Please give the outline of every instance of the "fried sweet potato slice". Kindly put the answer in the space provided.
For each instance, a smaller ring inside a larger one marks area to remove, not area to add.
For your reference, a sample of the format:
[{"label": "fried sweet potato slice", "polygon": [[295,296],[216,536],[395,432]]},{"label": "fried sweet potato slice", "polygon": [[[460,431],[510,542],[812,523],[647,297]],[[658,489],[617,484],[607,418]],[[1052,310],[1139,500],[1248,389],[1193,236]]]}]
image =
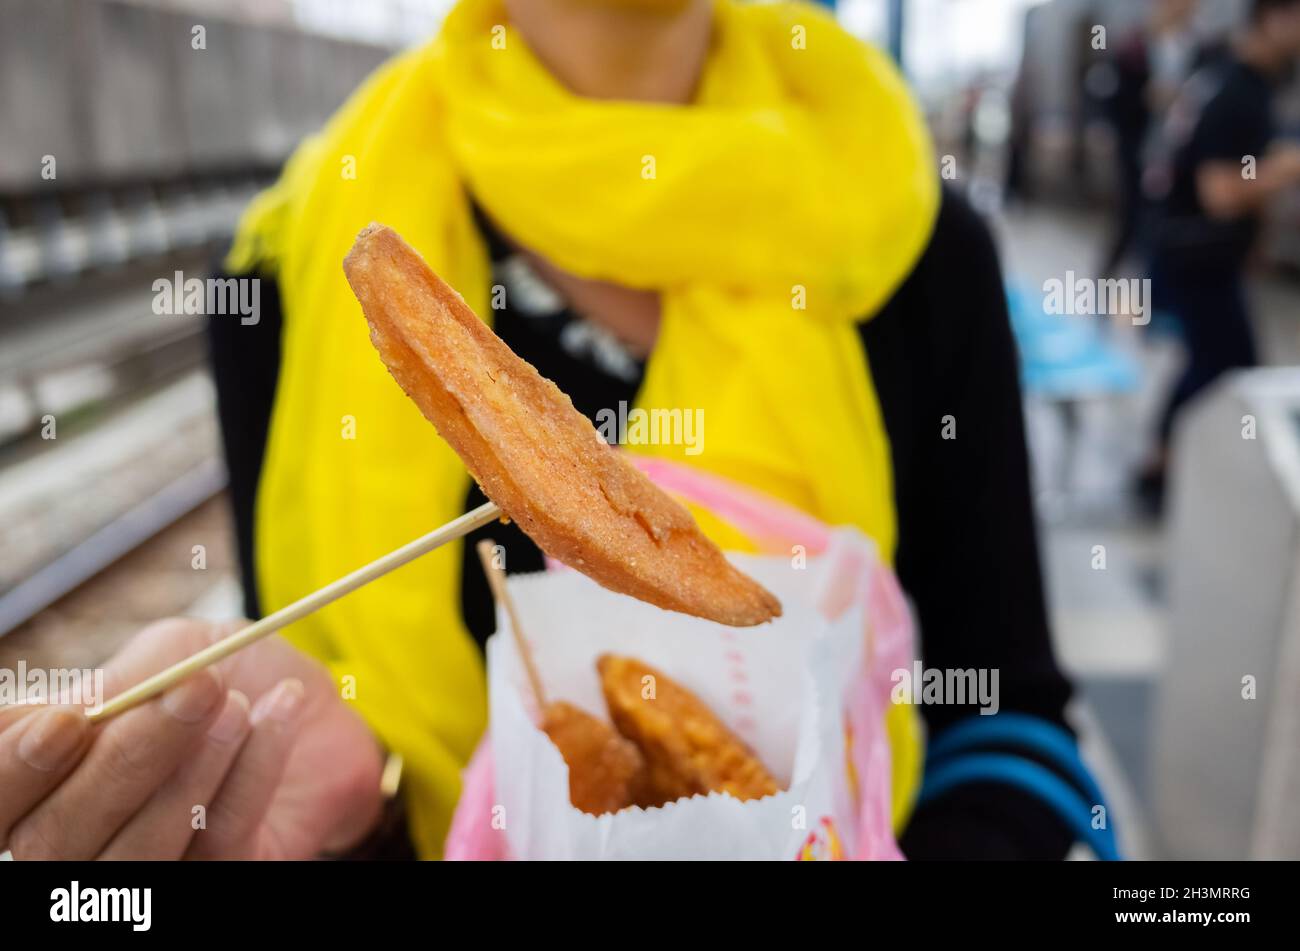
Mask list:
[{"label": "fried sweet potato slice", "polygon": [[[596,662],[614,728],[637,745],[646,761],[650,805],[714,791],[726,792],[742,801],[777,793],[780,787],[751,748],[726,727],[698,697],[656,669],[636,659],[606,654]],[[653,696],[647,696],[647,684],[653,684]]]},{"label": "fried sweet potato slice", "polygon": [[780,602],[760,585],[733,567],[687,512],[603,440],[563,392],[513,353],[392,229],[373,224],[361,232],[344,263],[347,278],[369,322],[372,341],[396,381],[461,458],[484,492],[547,553],[608,588],[664,608],[736,626],[753,626],[781,615]]},{"label": "fried sweet potato slice", "polygon": [[575,807],[594,816],[616,811],[641,802],[646,792],[645,761],[636,746],[603,721],[564,701],[548,703],[543,713],[542,728],[558,749],[569,768],[570,800]]}]

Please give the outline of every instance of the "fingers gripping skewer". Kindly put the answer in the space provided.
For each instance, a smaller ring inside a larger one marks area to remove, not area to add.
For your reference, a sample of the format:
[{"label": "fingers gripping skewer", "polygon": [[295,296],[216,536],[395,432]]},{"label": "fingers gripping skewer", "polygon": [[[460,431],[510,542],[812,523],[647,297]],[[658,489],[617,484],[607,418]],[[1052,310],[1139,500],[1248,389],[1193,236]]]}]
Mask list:
[{"label": "fingers gripping skewer", "polygon": [[93,721],[105,720],[152,698],[184,678],[301,619],[378,578],[500,517],[501,511],[494,503],[488,502],[433,531],[395,550],[293,603],[217,642],[118,695],[87,716]]}]

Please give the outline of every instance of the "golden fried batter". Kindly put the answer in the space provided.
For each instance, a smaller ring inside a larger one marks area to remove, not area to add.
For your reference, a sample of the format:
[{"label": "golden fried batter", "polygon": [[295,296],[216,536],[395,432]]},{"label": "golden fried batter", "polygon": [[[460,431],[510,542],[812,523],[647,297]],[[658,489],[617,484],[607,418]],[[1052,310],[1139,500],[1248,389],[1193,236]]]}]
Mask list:
[{"label": "golden fried batter", "polygon": [[[596,662],[612,721],[619,732],[637,745],[646,760],[649,796],[642,804],[654,805],[712,791],[726,792],[743,801],[777,793],[780,788],[752,750],[728,729],[697,696],[648,665],[635,659],[605,654]],[[653,677],[654,698],[645,697],[646,677]]]},{"label": "golden fried batter", "polygon": [[392,229],[373,224],[361,233],[343,265],[371,328],[371,338],[392,375],[462,459],[485,493],[546,552],[608,588],[665,608],[739,627],[759,624],[781,615],[781,604],[771,593],[731,566],[685,510],[610,447],[555,385],[514,354]]},{"label": "golden fried batter", "polygon": [[566,702],[558,701],[547,704],[543,714],[542,728],[559,750],[569,768],[570,800],[577,809],[595,815],[613,812],[640,802],[645,794],[645,762],[637,747],[601,720]]}]

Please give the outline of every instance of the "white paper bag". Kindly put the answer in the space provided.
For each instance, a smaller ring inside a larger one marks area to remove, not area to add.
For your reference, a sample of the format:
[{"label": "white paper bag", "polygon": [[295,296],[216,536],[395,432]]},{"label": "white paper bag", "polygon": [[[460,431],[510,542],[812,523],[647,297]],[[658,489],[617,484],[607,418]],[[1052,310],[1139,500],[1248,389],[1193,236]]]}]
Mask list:
[{"label": "white paper bag", "polygon": [[550,700],[563,699],[609,721],[595,664],[601,653],[621,654],[645,661],[696,694],[755,751],[785,791],[747,803],[717,792],[645,810],[636,807],[597,817],[581,812],[569,803],[567,765],[539,726],[536,708],[505,612],[498,612],[498,632],[488,643],[491,754],[495,769],[495,796],[508,853],[516,859],[752,859],[837,858],[856,853],[859,812],[852,793],[858,783],[846,756],[846,705],[850,691],[869,687],[863,674],[867,643],[863,599],[849,605],[832,623],[818,610],[830,595],[837,554],[833,548],[796,571],[788,558],[733,556],[732,561],[781,598],[785,615],[771,624],[741,630],[663,610],[608,591],[576,572],[564,570],[510,577],[509,583]]}]

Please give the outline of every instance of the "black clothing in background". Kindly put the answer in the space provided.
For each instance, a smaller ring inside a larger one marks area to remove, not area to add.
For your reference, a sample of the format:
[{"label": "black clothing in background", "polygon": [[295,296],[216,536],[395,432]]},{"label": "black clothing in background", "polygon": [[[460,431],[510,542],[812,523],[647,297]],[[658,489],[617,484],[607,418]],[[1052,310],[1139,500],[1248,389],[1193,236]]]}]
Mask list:
[{"label": "black clothing in background", "polygon": [[1256,365],[1257,355],[1244,284],[1244,268],[1260,229],[1260,215],[1252,214],[1229,220],[1211,218],[1201,203],[1197,174],[1208,163],[1224,163],[1244,172],[1243,161],[1248,157],[1261,162],[1276,132],[1272,112],[1273,88],[1270,79],[1256,69],[1229,55],[1198,73],[1175,108],[1183,110],[1170,130],[1163,172],[1167,187],[1156,215],[1151,266],[1155,307],[1173,312],[1182,327],[1187,351],[1187,362],[1167,400],[1159,424],[1160,443],[1167,446],[1176,416],[1185,404],[1227,370]]},{"label": "black clothing in background", "polygon": [[1190,124],[1190,134],[1170,145],[1170,181],[1159,212],[1160,226],[1156,235],[1156,254],[1175,263],[1239,270],[1258,235],[1260,218],[1251,214],[1232,221],[1213,219],[1202,206],[1197,183],[1198,172],[1206,163],[1227,163],[1244,172],[1243,160],[1249,156],[1260,162],[1276,133],[1272,112],[1273,85],[1260,71],[1232,57],[1202,71],[1195,79],[1206,87],[1199,100],[1194,88],[1179,106],[1190,114],[1178,117],[1178,122]]},{"label": "black clothing in background", "polygon": [[1192,398],[1229,370],[1257,366],[1257,353],[1247,301],[1245,282],[1240,270],[1198,266],[1167,258],[1158,258],[1154,262],[1152,280],[1156,305],[1177,315],[1186,348],[1186,363],[1167,399],[1159,421],[1158,433],[1162,444],[1168,445],[1177,414]]},{"label": "black clothing in background", "polygon": [[1148,87],[1151,79],[1147,43],[1144,35],[1138,32],[1124,42],[1117,51],[1114,59],[1115,83],[1113,92],[1103,101],[1104,113],[1115,133],[1116,185],[1116,218],[1113,234],[1099,273],[1105,275],[1113,274],[1132,246],[1137,236],[1142,206],[1142,172],[1143,152],[1152,124],[1152,117],[1148,97]]},{"label": "black clothing in background", "polygon": [[[890,302],[861,331],[892,447],[899,526],[898,574],[919,615],[923,663],[934,668],[997,668],[1001,710],[1027,712],[1065,727],[1063,711],[1071,688],[1053,660],[1032,511],[1015,350],[996,253],[985,225],[961,198],[947,194],[925,256]],[[1061,820],[1028,795],[1010,787],[985,784],[958,788],[916,812],[901,844],[910,858],[1063,858],[1072,839]],[[251,569],[252,507],[274,389],[275,366],[266,335],[246,335],[237,322],[212,321],[214,364],[247,592],[255,592]],[[511,348],[572,397],[575,406],[587,416],[635,399],[643,366],[601,358],[601,344],[567,307],[517,310],[519,294],[509,293],[510,307],[493,313],[494,329]],[[491,595],[471,546],[488,532],[508,549],[510,572],[541,569],[543,556],[515,525],[494,525],[471,536],[464,550],[462,601],[466,626],[481,644],[494,629]],[[932,734],[975,712],[974,707],[925,706],[920,709]],[[264,281],[262,327],[279,327],[279,299],[272,281]],[[510,249],[482,223],[498,272],[510,267]],[[945,416],[955,417],[956,439],[943,439]],[[465,506],[483,501],[473,486]],[[256,357],[243,351],[265,347]]]},{"label": "black clothing in background", "polygon": [[[963,200],[948,194],[929,246],[907,281],[874,319],[862,325],[862,333],[891,444],[898,518],[897,575],[916,608],[921,634],[921,656],[927,668],[998,668],[1003,710],[1013,709],[1064,724],[1062,713],[1071,691],[1054,658],[1041,575],[1021,405],[1018,362],[997,253],[985,224]],[[931,733],[975,712],[973,707],[922,707]],[[951,415],[957,438],[943,439],[944,417]]]}]

